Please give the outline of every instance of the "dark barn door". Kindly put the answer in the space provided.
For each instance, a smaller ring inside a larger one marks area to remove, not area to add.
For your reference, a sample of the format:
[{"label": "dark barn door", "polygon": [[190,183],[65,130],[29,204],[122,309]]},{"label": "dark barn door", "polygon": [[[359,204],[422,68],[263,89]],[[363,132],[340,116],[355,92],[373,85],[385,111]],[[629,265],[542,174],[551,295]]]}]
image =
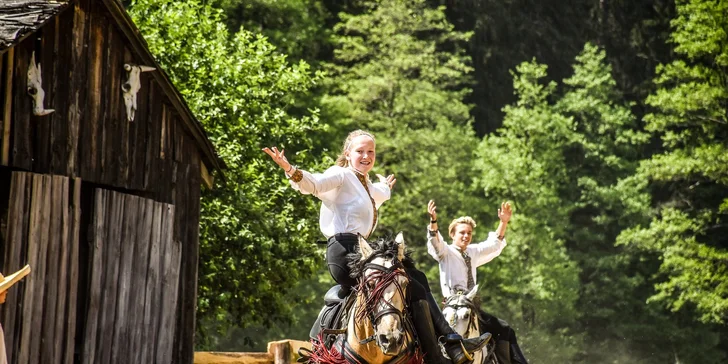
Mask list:
[{"label": "dark barn door", "polygon": [[93,216],[91,220],[89,240],[92,246],[89,254],[90,274],[88,314],[84,331],[82,363],[164,363],[171,362],[177,310],[181,247],[173,238],[174,206],[127,194],[101,189],[95,189]]},{"label": "dark barn door", "polygon": [[13,171],[10,175],[10,187],[2,246],[3,272],[13,272],[30,263],[32,271],[28,277],[10,289],[6,304],[0,306],[0,321],[3,325],[10,364],[43,363],[142,363],[170,363],[173,357],[173,343],[177,319],[181,245],[173,237],[175,206],[136,196],[81,184],[80,179]]}]

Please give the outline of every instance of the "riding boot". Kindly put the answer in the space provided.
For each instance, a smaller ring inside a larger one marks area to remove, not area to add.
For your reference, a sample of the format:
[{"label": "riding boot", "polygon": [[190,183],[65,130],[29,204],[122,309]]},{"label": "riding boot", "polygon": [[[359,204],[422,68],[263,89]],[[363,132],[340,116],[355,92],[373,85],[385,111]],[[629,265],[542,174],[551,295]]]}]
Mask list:
[{"label": "riding boot", "polygon": [[499,363],[506,364],[512,364],[510,351],[511,347],[510,342],[503,340],[497,340],[495,348],[495,354],[497,359]]},{"label": "riding boot", "polygon": [[420,300],[412,303],[411,305],[413,317],[413,322],[421,348],[424,352],[425,362],[429,364],[448,364],[447,360],[441,353],[438,343],[438,341],[431,318],[429,304],[424,300]]},{"label": "riding boot", "polygon": [[491,338],[491,333],[485,333],[480,336],[475,338],[465,339],[452,329],[440,310],[430,291],[426,294],[429,305],[430,312],[436,333],[444,338],[444,346],[453,363],[458,364],[473,360],[472,354],[482,349]]},{"label": "riding boot", "polygon": [[522,364],[528,364],[528,363],[520,348],[518,344],[514,342],[510,345],[512,361],[513,363]]}]

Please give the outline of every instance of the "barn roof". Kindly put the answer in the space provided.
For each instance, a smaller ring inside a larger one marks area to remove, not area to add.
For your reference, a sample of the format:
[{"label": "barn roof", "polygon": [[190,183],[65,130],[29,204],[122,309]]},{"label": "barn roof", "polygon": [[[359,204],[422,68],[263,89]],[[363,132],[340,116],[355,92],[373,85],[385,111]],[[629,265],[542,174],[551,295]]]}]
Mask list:
[{"label": "barn roof", "polygon": [[[221,172],[225,165],[216,152],[201,124],[195,117],[181,94],[173,84],[167,74],[154,58],[140,32],[125,9],[118,0],[96,0],[105,4],[112,18],[120,30],[126,37],[133,52],[139,56],[144,64],[155,67],[157,71],[151,73],[163,91],[180,115],[182,120],[200,148],[204,164],[215,170]],[[0,0],[0,54],[40,28],[49,20],[78,0]],[[220,177],[224,178],[224,174],[220,173]],[[208,185],[212,181],[205,181]]]},{"label": "barn roof", "polygon": [[64,9],[69,5],[69,1],[39,0],[2,0],[0,3],[0,52],[9,47],[17,43],[27,35],[38,29],[47,21]]}]

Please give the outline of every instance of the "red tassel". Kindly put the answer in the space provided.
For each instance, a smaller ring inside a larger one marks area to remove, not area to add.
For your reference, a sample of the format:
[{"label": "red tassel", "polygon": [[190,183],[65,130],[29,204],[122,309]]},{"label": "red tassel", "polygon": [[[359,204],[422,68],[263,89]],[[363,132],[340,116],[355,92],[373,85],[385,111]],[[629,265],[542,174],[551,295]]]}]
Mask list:
[{"label": "red tassel", "polygon": [[305,363],[314,364],[346,364],[347,362],[342,353],[340,353],[333,345],[329,350],[323,343],[323,334],[319,334],[318,339],[311,339],[312,349],[308,355],[302,356]]}]

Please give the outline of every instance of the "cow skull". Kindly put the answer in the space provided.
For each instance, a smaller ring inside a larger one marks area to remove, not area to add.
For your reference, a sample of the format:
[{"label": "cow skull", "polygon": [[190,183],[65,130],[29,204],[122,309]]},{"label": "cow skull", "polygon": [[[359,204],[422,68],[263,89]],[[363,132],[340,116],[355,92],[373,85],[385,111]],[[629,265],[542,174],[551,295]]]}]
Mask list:
[{"label": "cow skull", "polygon": [[153,71],[157,68],[146,66],[141,66],[127,63],[123,66],[127,74],[127,80],[121,86],[127,114],[127,118],[129,122],[133,122],[137,108],[137,98],[136,96],[141,87],[140,80],[140,76],[141,72]]},{"label": "cow skull", "polygon": [[41,65],[39,62],[36,66],[35,56],[35,52],[33,51],[27,73],[27,92],[32,97],[33,103],[33,114],[37,116],[43,116],[54,112],[54,109],[44,109],[43,105],[45,93],[42,87]]}]

